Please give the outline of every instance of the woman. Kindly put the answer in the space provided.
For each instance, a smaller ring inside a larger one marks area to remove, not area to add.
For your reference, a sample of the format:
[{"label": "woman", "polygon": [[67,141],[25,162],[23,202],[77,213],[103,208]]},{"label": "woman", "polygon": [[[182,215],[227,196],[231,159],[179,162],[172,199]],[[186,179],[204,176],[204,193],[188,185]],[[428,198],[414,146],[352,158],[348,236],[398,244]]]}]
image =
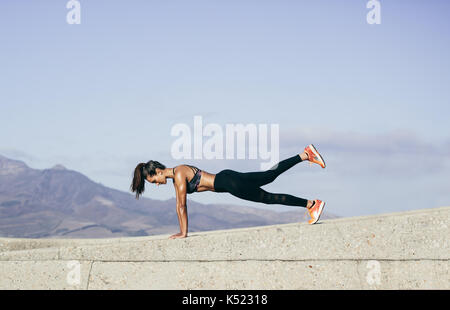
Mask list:
[{"label": "woman", "polygon": [[180,232],[169,238],[183,238],[187,237],[188,229],[188,222],[186,202],[186,194],[190,194],[194,192],[211,191],[216,192],[227,192],[237,197],[247,200],[269,204],[278,204],[294,206],[306,207],[311,217],[308,223],[313,224],[317,222],[323,210],[325,202],[318,200],[308,200],[287,194],[276,194],[267,192],[259,187],[274,181],[280,174],[302,161],[308,160],[312,163],[316,163],[325,169],[325,163],[322,157],[311,143],[306,147],[302,153],[289,158],[282,161],[267,171],[253,172],[239,172],[227,169],[223,170],[216,174],[212,174],[191,165],[182,165],[172,168],[167,168],[162,164],[156,161],[150,161],[146,163],[141,163],[136,166],[131,187],[132,192],[136,192],[136,200],[144,191],[145,180],[158,185],[167,183],[167,178],[173,179],[173,184],[175,188],[177,204],[176,208],[180,227]]}]

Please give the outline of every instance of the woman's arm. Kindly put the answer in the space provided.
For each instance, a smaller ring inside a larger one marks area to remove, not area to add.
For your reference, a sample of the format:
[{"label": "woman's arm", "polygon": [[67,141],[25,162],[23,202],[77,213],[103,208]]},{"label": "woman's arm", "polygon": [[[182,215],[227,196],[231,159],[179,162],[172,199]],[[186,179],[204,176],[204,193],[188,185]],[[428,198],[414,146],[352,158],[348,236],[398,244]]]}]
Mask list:
[{"label": "woman's arm", "polygon": [[176,194],[176,198],[177,202],[176,207],[180,228],[180,233],[171,236],[170,239],[179,238],[183,238],[187,237],[188,231],[188,219],[186,201],[186,183],[180,173],[175,176],[175,182],[174,182]]}]

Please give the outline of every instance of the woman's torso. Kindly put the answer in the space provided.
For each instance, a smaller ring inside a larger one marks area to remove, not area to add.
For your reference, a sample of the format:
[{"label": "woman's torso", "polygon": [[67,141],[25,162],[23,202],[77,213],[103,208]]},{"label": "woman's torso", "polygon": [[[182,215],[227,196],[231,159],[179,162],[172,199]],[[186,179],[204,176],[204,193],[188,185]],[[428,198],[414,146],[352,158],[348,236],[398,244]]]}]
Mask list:
[{"label": "woman's torso", "polygon": [[186,192],[189,194],[196,192],[209,191],[214,191],[214,182],[215,174],[211,174],[194,166],[190,165],[181,165],[174,168],[174,172],[177,171],[182,170],[186,177]]}]

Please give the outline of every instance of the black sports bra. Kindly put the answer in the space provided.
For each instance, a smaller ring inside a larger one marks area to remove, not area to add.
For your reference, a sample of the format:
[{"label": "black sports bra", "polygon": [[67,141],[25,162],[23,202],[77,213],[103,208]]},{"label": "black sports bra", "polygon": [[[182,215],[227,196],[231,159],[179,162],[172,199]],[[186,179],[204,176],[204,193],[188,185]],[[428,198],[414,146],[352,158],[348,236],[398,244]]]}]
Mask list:
[{"label": "black sports bra", "polygon": [[[195,173],[193,178],[189,181],[187,183],[187,193],[190,194],[197,191],[198,186],[200,182],[202,172],[203,171],[198,168],[194,166],[188,165],[186,166],[188,166],[192,169],[194,173]],[[175,166],[173,169],[173,173],[175,174],[175,170],[174,172]]]}]

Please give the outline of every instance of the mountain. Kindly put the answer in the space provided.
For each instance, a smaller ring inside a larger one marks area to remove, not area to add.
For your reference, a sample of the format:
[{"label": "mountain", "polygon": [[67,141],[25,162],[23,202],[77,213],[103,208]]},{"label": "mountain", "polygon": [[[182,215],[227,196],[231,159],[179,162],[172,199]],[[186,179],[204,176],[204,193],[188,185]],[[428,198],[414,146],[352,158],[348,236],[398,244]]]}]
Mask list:
[{"label": "mountain", "polygon": [[[7,158],[0,155],[0,237],[43,238],[95,238],[152,235],[158,234],[177,233],[179,229],[175,207],[176,203],[175,198],[167,200],[155,200],[142,197],[137,201],[131,192],[124,192],[106,187],[89,179],[81,173],[68,169],[61,165],[56,165],[49,169],[39,170],[28,167],[24,162]],[[301,208],[286,212],[277,212],[248,207],[225,204],[203,204],[188,200],[189,231],[200,231],[237,228],[305,221],[304,215],[305,209]],[[321,218],[332,218],[337,216],[324,214]]]}]

